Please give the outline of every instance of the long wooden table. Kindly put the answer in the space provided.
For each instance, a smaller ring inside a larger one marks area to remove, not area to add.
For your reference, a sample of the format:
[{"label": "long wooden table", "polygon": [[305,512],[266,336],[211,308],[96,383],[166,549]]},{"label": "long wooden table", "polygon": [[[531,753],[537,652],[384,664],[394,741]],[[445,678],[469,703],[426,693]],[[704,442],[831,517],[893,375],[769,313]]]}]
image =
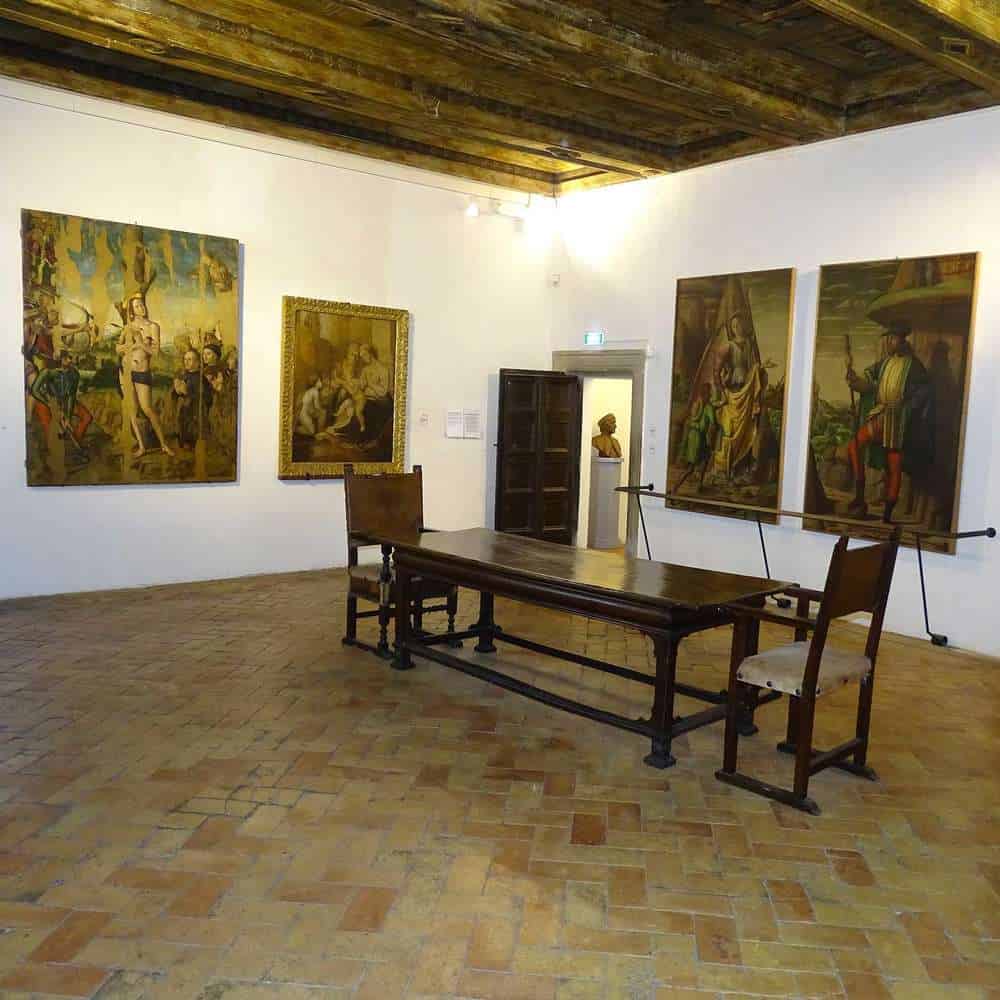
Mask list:
[{"label": "long wooden table", "polygon": [[[692,633],[732,623],[735,617],[725,607],[731,603],[763,604],[765,596],[781,591],[787,584],[769,580],[632,558],[622,555],[572,547],[480,528],[382,539],[393,545],[396,586],[396,634],[393,667],[408,670],[415,654],[566,711],[650,737],[652,746],[645,763],[662,769],[675,763],[670,744],[678,735],[725,718],[726,691],[711,691],[675,680],[679,641]],[[437,647],[464,638],[476,638],[478,653],[494,653],[498,640],[652,686],[655,694],[649,719],[633,719],[547,691],[476,662],[462,659]],[[655,676],[508,633],[493,620],[495,595],[636,628],[652,638],[656,662]],[[413,630],[408,612],[413,577],[431,578],[480,591],[479,620],[465,632],[431,635]],[[674,700],[677,693],[710,703],[711,707],[682,718],[674,718]],[[741,721],[741,732],[753,733],[753,703],[748,703]],[[756,651],[757,629],[747,628],[745,656]],[[770,693],[761,696],[761,703],[778,695]]]}]

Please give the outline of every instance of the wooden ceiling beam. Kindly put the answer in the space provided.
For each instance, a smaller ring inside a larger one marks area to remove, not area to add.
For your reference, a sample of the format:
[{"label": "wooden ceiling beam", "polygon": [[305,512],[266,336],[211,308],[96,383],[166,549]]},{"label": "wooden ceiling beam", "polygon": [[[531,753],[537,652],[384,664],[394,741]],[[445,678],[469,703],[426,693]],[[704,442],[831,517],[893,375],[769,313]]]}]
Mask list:
[{"label": "wooden ceiling beam", "polygon": [[[734,159],[767,151],[772,148],[764,140],[754,137],[729,136],[712,143],[701,143],[693,144],[690,150],[678,150],[677,157],[678,169],[686,169]],[[556,194],[561,195],[601,187],[627,180],[623,177],[603,178],[593,173],[581,173],[577,175],[570,174],[559,177],[556,186]]]},{"label": "wooden ceiling beam", "polygon": [[[634,44],[652,43],[657,46],[688,51],[708,65],[714,65],[723,76],[765,91],[801,95],[837,108],[843,105],[843,93],[849,81],[846,76],[828,64],[801,54],[788,52],[764,40],[754,39],[708,16],[704,7],[698,14],[666,10],[661,2],[650,5],[642,4],[614,10],[615,21],[639,32]],[[590,3],[574,5],[585,9],[589,17],[602,21],[610,18],[608,3]]]},{"label": "wooden ceiling beam", "polygon": [[[652,50],[621,40],[601,25],[582,19],[573,5],[545,0],[431,0],[390,0],[376,3],[371,0],[346,0],[340,4],[439,38],[449,36],[454,44],[475,44],[491,57],[516,62],[518,56],[529,71],[561,77],[586,88],[619,95],[713,121],[722,126],[774,138],[798,140],[842,134],[842,120],[837,110],[818,107],[808,100],[793,100],[761,91],[725,78],[713,65],[686,51],[648,44]],[[459,21],[467,28],[461,37],[450,32]]]},{"label": "wooden ceiling beam", "polygon": [[936,87],[948,82],[954,81],[954,77],[922,62],[916,62],[875,73],[859,77],[850,84],[845,95],[845,102],[849,113],[852,106],[862,102],[887,98],[903,98],[907,95],[919,93],[931,87]]},{"label": "wooden ceiling beam", "polygon": [[[319,17],[309,9],[328,10],[336,6],[324,0],[314,4],[297,0],[293,9],[272,0],[171,0],[159,5],[146,4],[150,14],[159,11],[165,17],[193,17],[198,24],[210,24],[215,32],[229,36],[243,34],[247,41],[270,48],[296,42],[296,51],[344,68],[356,63],[383,79],[397,77],[403,90],[421,92],[448,105],[494,113],[500,131],[507,131],[508,120],[515,129],[518,121],[548,125],[550,134],[537,141],[544,146],[566,145],[629,164],[665,168],[663,146],[635,137],[637,118],[630,118],[611,100],[581,107],[577,88],[540,81],[524,82],[525,74],[513,77],[502,68],[486,64],[477,54],[429,46],[424,38],[398,39],[382,29],[363,29],[349,23],[347,18]],[[205,21],[208,6],[211,21]]]},{"label": "wooden ceiling beam", "polygon": [[[621,83],[629,75],[622,68],[582,61],[573,53],[556,55],[532,45],[527,53],[523,42],[515,44],[491,30],[473,27],[472,34],[453,35],[451,21],[428,20],[406,0],[393,6],[389,3],[366,3],[359,0],[303,0],[308,5],[324,9],[331,20],[340,12],[353,13],[363,12],[401,32],[453,52],[473,52],[486,67],[494,60],[502,65],[509,76],[508,89],[519,87],[537,90],[534,101],[544,105],[544,86],[554,80],[572,90],[578,113],[586,114],[593,103],[611,100],[621,109],[647,115],[653,123],[663,113],[702,125],[708,124],[722,132],[736,128],[790,144],[798,140],[740,111],[676,91],[670,96],[658,83],[640,78]],[[431,60],[424,74],[435,78],[438,70]],[[290,7],[299,8],[301,0],[278,0]],[[532,96],[522,94],[519,99],[532,101]]]},{"label": "wooden ceiling beam", "polygon": [[934,15],[939,17],[972,36],[1000,48],[1000,4],[995,0],[910,0],[913,4]]},{"label": "wooden ceiling beam", "polygon": [[[471,104],[458,105],[426,93],[410,80],[373,69],[365,75],[364,67],[326,53],[270,49],[242,36],[232,24],[231,32],[215,40],[203,25],[205,21],[219,30],[227,26],[221,19],[191,15],[195,23],[185,23],[173,4],[144,0],[142,12],[104,0],[42,0],[38,3],[21,0],[0,0],[0,15],[103,47],[114,44],[120,51],[258,86],[270,86],[287,95],[322,101],[325,94],[352,96],[360,103],[388,106],[409,116],[409,123],[448,124],[455,129],[483,128],[497,136],[518,136],[547,155],[560,148],[583,151],[608,170],[623,170],[632,177],[673,168],[668,152],[653,152],[653,143],[629,145],[589,136],[581,132],[536,123],[479,109]],[[443,96],[461,100],[449,92]]]},{"label": "wooden ceiling beam", "polygon": [[944,38],[949,32],[943,31],[940,23],[921,11],[887,0],[807,0],[812,7],[883,40],[897,48],[907,51],[953,76],[971,83],[996,97],[1000,97],[1000,54],[988,51],[982,46],[974,46],[969,54],[945,50]]},{"label": "wooden ceiling beam", "polygon": [[909,123],[915,120],[927,120],[937,117],[965,112],[990,106],[996,103],[994,99],[979,88],[973,87],[962,81],[952,79],[940,87],[929,87],[917,97],[903,102],[887,99],[864,102],[850,109],[847,118],[848,130],[854,133]]},{"label": "wooden ceiling beam", "polygon": [[0,52],[0,74],[58,87],[72,91],[221,125],[308,143],[328,149],[360,155],[521,191],[549,195],[555,194],[557,175],[538,176],[534,171],[522,171],[505,164],[478,161],[472,157],[461,158],[438,155],[434,152],[368,139],[363,140],[226,108],[200,100],[176,96],[131,85],[112,82],[83,73]]}]

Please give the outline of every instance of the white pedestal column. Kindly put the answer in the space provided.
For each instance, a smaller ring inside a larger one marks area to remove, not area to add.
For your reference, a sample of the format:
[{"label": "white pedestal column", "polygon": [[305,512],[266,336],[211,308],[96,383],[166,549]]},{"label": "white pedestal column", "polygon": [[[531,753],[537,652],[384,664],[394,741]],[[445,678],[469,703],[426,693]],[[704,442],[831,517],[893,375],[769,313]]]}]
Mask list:
[{"label": "white pedestal column", "polygon": [[591,462],[588,526],[588,546],[597,549],[617,548],[623,544],[618,532],[620,506],[622,495],[614,491],[621,483],[621,468],[624,461],[620,458],[604,458],[594,455]]}]

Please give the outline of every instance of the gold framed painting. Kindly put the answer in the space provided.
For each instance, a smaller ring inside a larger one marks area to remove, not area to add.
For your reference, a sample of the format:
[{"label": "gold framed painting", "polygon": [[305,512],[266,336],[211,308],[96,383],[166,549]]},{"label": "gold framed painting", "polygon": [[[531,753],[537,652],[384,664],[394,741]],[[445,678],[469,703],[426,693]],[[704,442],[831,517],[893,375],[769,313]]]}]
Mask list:
[{"label": "gold framed painting", "polygon": [[[804,512],[852,520],[853,533],[866,534],[856,522],[872,522],[872,537],[882,537],[887,524],[901,525],[903,544],[914,544],[914,531],[951,533],[956,530],[972,349],[977,253],[964,253],[829,265],[821,267],[814,356]],[[834,521],[805,520],[806,529],[836,533],[841,527]],[[926,539],[924,547],[953,554],[955,543],[946,539]]]},{"label": "gold framed painting", "polygon": [[22,210],[23,345],[27,481],[29,486],[82,486],[235,481],[237,476],[239,392],[239,243],[234,239],[34,210]]},{"label": "gold framed painting", "polygon": [[783,445],[785,436],[788,368],[793,306],[794,268],[678,279],[668,436],[667,507],[741,518],[751,513],[773,523],[780,505]]},{"label": "gold framed painting", "polygon": [[359,473],[404,471],[409,315],[406,310],[287,296],[283,298],[283,318],[279,458],[279,479],[342,478],[345,464],[351,463]]}]

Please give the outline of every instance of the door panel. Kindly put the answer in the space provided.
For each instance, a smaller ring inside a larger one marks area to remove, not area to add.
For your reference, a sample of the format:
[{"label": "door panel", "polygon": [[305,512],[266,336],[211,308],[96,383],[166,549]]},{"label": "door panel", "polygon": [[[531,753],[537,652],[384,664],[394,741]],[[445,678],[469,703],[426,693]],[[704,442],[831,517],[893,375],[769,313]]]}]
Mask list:
[{"label": "door panel", "polygon": [[497,456],[497,489],[495,527],[500,530],[571,544],[577,526],[582,405],[582,384],[579,377],[562,373],[502,369],[500,373]]}]

